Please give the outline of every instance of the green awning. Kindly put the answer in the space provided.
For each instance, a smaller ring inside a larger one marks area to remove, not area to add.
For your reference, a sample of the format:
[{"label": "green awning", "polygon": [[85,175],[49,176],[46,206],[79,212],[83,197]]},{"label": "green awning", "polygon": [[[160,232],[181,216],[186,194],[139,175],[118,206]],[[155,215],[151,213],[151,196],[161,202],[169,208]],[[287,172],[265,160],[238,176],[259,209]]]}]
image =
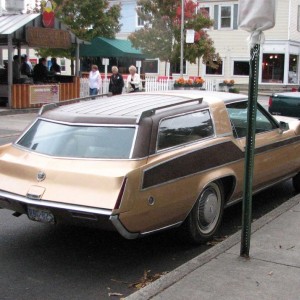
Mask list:
[{"label": "green awning", "polygon": [[124,57],[137,58],[142,59],[147,57],[143,54],[142,54],[140,50],[134,48],[129,40],[111,39],[101,37],[97,37],[92,40],[90,45],[80,45],[80,57],[118,57],[116,58]]}]

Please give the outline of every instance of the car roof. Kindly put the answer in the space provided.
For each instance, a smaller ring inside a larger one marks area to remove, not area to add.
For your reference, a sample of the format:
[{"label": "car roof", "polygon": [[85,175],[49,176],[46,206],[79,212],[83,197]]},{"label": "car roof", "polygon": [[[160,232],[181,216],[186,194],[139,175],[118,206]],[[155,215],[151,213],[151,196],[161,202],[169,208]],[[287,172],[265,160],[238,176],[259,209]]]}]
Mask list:
[{"label": "car roof", "polygon": [[300,92],[284,92],[280,93],[274,93],[273,96],[276,97],[281,96],[295,98],[300,98]]},{"label": "car roof", "polygon": [[119,123],[138,123],[142,118],[150,116],[154,114],[159,110],[163,111],[177,109],[182,106],[186,109],[191,105],[191,109],[195,104],[201,104],[207,107],[211,103],[240,99],[244,99],[246,95],[233,94],[218,92],[196,91],[172,91],[145,93],[132,93],[103,98],[97,96],[95,100],[83,101],[78,100],[79,102],[67,105],[61,105],[64,103],[46,105],[41,108],[40,115],[44,118],[76,123],[85,122],[91,123],[98,122],[104,122],[109,123],[110,119],[114,124],[117,118]]}]

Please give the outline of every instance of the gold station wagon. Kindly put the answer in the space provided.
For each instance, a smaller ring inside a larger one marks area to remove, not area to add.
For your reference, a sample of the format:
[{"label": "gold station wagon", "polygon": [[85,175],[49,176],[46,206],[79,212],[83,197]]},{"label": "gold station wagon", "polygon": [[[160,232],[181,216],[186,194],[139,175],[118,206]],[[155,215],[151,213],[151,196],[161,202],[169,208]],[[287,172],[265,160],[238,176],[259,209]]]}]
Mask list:
[{"label": "gold station wagon", "polygon": [[[190,240],[199,243],[211,239],[219,227],[224,208],[241,200],[243,189],[247,104],[247,95],[200,91],[168,91],[157,93],[135,93],[87,101],[62,106],[51,104],[42,107],[37,118],[14,143],[0,147],[0,207],[13,210],[15,216],[26,214],[32,220],[54,224],[69,221],[82,224],[93,224],[104,229],[115,229],[125,238],[132,239],[164,229],[182,225],[182,230]],[[288,119],[284,122],[270,115],[262,106],[258,105],[257,117],[256,144],[253,190],[257,192],[281,181],[292,178],[295,189],[300,192],[300,120]]]}]

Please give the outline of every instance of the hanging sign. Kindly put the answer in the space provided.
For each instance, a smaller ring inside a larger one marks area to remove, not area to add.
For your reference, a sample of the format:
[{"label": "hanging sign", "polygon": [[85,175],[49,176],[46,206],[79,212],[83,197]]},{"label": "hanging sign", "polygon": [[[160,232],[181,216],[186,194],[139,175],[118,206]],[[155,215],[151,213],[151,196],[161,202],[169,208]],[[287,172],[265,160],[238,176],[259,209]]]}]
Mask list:
[{"label": "hanging sign", "polygon": [[69,32],[64,30],[59,29],[47,28],[32,27],[28,27],[26,30],[26,40],[29,46],[29,47],[52,48],[58,48],[67,49],[71,47],[71,36]]},{"label": "hanging sign", "polygon": [[186,32],[186,43],[194,43],[195,31],[190,29],[187,29]]}]

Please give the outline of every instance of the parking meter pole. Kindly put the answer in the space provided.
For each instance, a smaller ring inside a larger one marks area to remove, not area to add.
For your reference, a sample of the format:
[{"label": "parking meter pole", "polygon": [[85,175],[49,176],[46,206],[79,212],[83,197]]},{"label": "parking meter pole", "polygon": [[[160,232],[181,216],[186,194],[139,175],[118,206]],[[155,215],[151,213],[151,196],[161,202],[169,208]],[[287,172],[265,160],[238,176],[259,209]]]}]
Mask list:
[{"label": "parking meter pole", "polygon": [[248,100],[247,125],[246,147],[245,158],[244,179],[243,202],[242,225],[241,247],[240,251],[240,255],[244,257],[249,257],[250,245],[251,230],[252,208],[252,186],[253,178],[254,162],[255,142],[256,120],[257,103],[258,87],[258,70],[260,46],[257,44],[251,49],[250,58],[250,68]]}]

